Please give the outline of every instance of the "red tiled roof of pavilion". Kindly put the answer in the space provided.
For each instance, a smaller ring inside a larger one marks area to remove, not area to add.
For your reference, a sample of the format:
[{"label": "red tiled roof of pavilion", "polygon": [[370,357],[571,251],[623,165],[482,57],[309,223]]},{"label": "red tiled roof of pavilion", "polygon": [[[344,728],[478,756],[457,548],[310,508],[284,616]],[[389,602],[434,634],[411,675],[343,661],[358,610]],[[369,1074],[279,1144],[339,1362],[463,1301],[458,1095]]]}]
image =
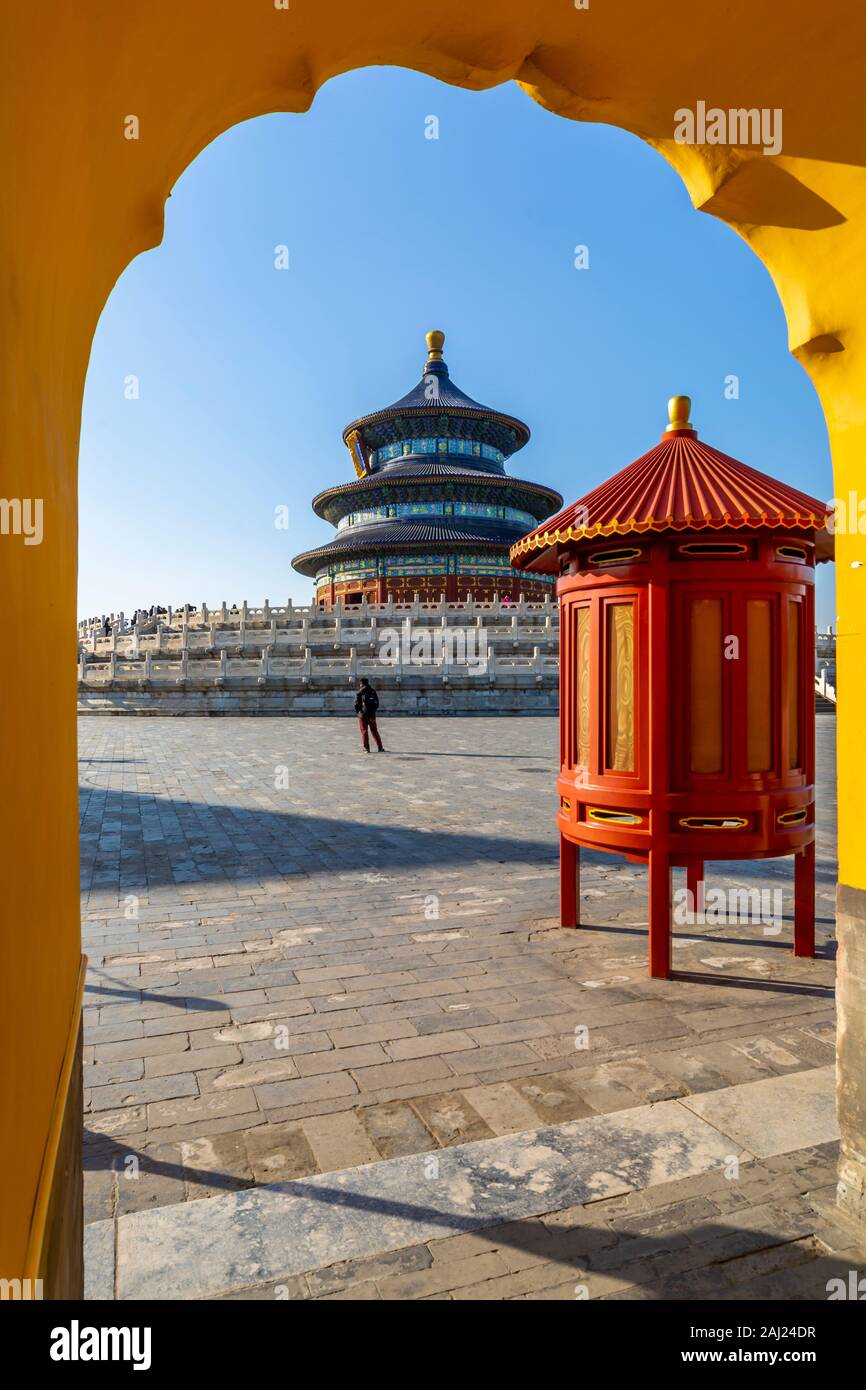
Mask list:
[{"label": "red tiled roof of pavilion", "polygon": [[825,529],[832,510],[827,504],[742,463],[701,442],[688,419],[689,397],[673,397],[669,405],[671,421],[659,444],[605,482],[544,523],[510,548],[511,561],[519,568],[555,569],[555,553],[544,557],[548,564],[538,565],[543,554],[562,542],[610,536],[632,536],[646,532],[759,529],[816,531],[817,560],[832,558],[832,538]]}]

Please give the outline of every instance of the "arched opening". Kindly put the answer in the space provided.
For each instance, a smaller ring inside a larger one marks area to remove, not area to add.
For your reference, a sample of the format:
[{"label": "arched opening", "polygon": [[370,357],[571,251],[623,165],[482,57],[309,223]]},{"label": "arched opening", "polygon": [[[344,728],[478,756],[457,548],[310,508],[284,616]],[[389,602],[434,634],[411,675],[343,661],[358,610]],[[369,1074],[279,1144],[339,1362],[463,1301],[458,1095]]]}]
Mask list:
[{"label": "arched opening", "polygon": [[[76,437],[78,406],[90,332],[109,285],[130,256],[154,238],[161,200],[180,168],[219,128],[267,108],[303,102],[317,83],[308,60],[296,65],[288,85],[282,72],[267,90],[242,75],[255,69],[262,51],[274,51],[270,27],[251,25],[248,50],[240,54],[225,39],[236,36],[223,9],[212,23],[202,52],[199,35],[195,42],[201,84],[182,123],[175,108],[154,119],[155,142],[135,173],[127,168],[117,180],[117,156],[106,140],[93,164],[108,192],[98,238],[87,233],[71,248],[83,268],[72,289],[55,295],[58,311],[51,326],[67,347],[64,371],[17,400],[9,442],[22,462],[13,467],[13,482],[26,463],[45,498],[48,516],[58,522],[35,587],[42,601],[63,594],[62,612],[70,613],[71,546],[66,479],[69,446]],[[801,144],[798,134],[791,145],[808,167],[794,174],[777,164],[783,179],[765,176],[754,159],[719,170],[692,149],[681,152],[680,167],[698,201],[754,230],[747,234],[773,272],[792,325],[792,342],[822,389],[832,428],[845,437],[838,455],[837,480],[846,481],[846,461],[857,457],[852,367],[832,361],[847,347],[843,307],[812,293],[828,234],[842,224],[830,217],[836,192],[830,181],[811,180],[818,136]],[[320,61],[326,74],[363,63],[367,55],[425,69],[448,80],[466,81],[466,63],[471,62],[470,85],[488,85],[520,71],[563,114],[587,114],[567,92],[557,46],[567,46],[556,20],[548,33],[551,60],[520,26],[501,48],[484,53],[485,39],[474,32],[475,17],[454,21],[460,60],[418,56],[402,38],[388,39],[378,30],[360,41],[347,13],[346,35],[352,57],[329,48]],[[20,964],[39,980],[39,1009],[46,1018],[67,1019],[77,956],[73,898],[70,778],[73,748],[70,723],[48,688],[48,656],[34,665],[37,694],[25,716],[24,699],[11,700],[12,722],[52,728],[43,748],[63,787],[42,826],[55,848],[54,883],[63,906],[59,916],[57,967],[52,983],[46,983],[33,944],[20,948]],[[45,1033],[28,1074],[33,1094],[14,1151],[25,1186],[33,1190],[56,1092],[52,1086],[67,1029],[54,1023]],[[44,862],[24,756],[10,739],[9,769],[18,817],[9,827],[9,841],[21,869],[9,895],[10,910],[27,923],[41,907],[30,890]],[[14,346],[23,361],[31,364],[39,348],[45,290],[34,270],[41,247],[33,242],[34,269],[21,271],[18,290],[34,311],[22,318]],[[655,93],[633,110],[598,104],[593,111],[662,144],[667,114],[660,115]],[[855,850],[857,825],[853,794],[843,827],[843,880],[859,892],[860,877]],[[193,34],[178,30],[176,48],[158,81],[172,84],[171,65],[188,63]],[[31,574],[9,559],[10,592],[21,608]],[[605,43],[611,38],[596,26],[587,51],[598,56],[597,76],[603,80]],[[42,449],[46,411],[55,419],[65,446]],[[229,98],[208,88],[215,73],[218,85],[229,70],[236,74]],[[837,259],[848,263],[839,231],[833,243]],[[57,168],[54,191],[67,196],[63,172]],[[856,536],[841,547],[846,560],[856,552]],[[300,49],[294,40],[283,49],[295,64]],[[811,259],[801,254],[803,231],[809,231]],[[19,1224],[9,1248],[19,1252],[23,1227]],[[723,47],[718,58],[723,79],[728,53]],[[255,95],[238,97],[237,80]],[[857,898],[845,909],[856,920]],[[843,202],[844,179],[840,176],[837,201]],[[12,1009],[7,1022],[21,1022]],[[665,154],[676,155],[668,140]]]}]

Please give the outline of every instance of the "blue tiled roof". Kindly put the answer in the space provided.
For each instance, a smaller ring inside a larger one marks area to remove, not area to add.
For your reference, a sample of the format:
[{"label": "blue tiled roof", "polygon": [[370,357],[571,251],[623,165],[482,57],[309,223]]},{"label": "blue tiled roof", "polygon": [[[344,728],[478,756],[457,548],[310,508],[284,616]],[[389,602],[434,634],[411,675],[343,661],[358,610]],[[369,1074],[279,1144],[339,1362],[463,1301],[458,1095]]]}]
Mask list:
[{"label": "blue tiled roof", "polygon": [[409,409],[423,409],[427,411],[434,411],[439,408],[456,407],[475,411],[488,415],[497,415],[498,412],[472,399],[451,381],[446,364],[442,362],[427,363],[425,373],[413,389],[382,412],[399,414]]},{"label": "blue tiled roof", "polygon": [[410,548],[419,544],[453,546],[496,545],[505,551],[525,532],[521,524],[501,519],[461,518],[448,517],[417,521],[408,521],[396,518],[347,528],[330,541],[293,559],[292,565],[302,573],[314,574],[317,566],[323,559],[366,552],[374,555],[387,547]]},{"label": "blue tiled roof", "polygon": [[343,432],[344,440],[352,430],[358,430],[363,434],[366,428],[408,416],[412,418],[422,415],[433,417],[440,413],[450,413],[486,422],[498,433],[504,433],[504,451],[510,453],[524,445],[531,434],[527,425],[516,418],[475,401],[464,392],[451,380],[446,362],[439,360],[427,362],[421,379],[408,393],[387,407],[360,417],[346,426]]}]

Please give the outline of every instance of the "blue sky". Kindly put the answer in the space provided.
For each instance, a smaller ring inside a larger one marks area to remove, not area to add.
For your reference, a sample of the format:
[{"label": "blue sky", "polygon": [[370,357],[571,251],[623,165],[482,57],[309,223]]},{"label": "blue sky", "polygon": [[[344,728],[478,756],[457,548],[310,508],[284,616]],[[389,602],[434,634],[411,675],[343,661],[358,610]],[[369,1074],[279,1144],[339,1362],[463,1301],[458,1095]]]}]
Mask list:
[{"label": "blue sky", "polygon": [[[451,376],[471,396],[528,421],[533,437],[511,470],[553,485],[570,501],[653,446],[666,422],[666,398],[677,391],[693,396],[693,421],[706,441],[823,499],[833,493],[826,427],[812,384],[788,352],[785,319],[767,272],[731,229],[693,209],[679,178],[649,146],[616,129],[561,120],[538,108],[513,84],[475,95],[399,69],[367,69],[330,81],[305,115],[272,115],[233,128],[203,152],[178,181],[167,206],[164,241],[129,266],[109,298],[95,335],[82,419],[79,613],[85,615],[158,604],[310,601],[313,584],[290,569],[292,556],[334,534],[308,505],[316,491],[354,476],[339,434],[345,422],[399,398],[421,376],[426,329],[443,328]],[[819,577],[819,623],[834,621],[832,571],[824,565]],[[589,269],[574,269],[577,245],[589,247]],[[275,270],[275,247],[288,246],[289,269]],[[739,400],[725,399],[725,380],[739,378]],[[275,527],[275,508],[289,508],[289,529]],[[138,377],[139,399],[126,399],[131,376]],[[424,138],[436,115],[439,139]]]}]

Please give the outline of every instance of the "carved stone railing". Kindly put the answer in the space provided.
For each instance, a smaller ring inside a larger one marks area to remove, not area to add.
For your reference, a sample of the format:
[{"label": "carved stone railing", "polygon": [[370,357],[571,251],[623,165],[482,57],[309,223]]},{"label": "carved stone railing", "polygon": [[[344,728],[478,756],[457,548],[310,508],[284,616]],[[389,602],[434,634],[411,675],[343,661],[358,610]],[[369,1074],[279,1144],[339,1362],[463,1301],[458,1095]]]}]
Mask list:
[{"label": "carved stone railing", "polygon": [[105,634],[100,623],[92,624],[87,619],[78,623],[79,639],[89,641],[95,636],[102,640],[151,631],[158,623],[169,629],[185,626],[193,630],[217,624],[222,628],[244,626],[252,629],[269,626],[275,621],[279,627],[292,627],[301,623],[317,624],[359,618],[365,622],[371,613],[380,617],[422,619],[430,615],[460,614],[474,618],[478,613],[488,617],[517,616],[522,619],[529,615],[542,620],[558,611],[554,597],[531,601],[522,596],[516,601],[496,598],[486,601],[475,601],[472,596],[457,602],[422,602],[417,596],[411,601],[388,600],[382,603],[370,603],[365,599],[353,606],[339,602],[325,611],[315,605],[297,606],[290,601],[285,605],[271,605],[267,599],[262,607],[251,607],[245,601],[240,607],[223,604],[213,607],[203,604],[198,608],[168,609],[141,624],[132,624],[122,612],[110,615],[110,632]]},{"label": "carved stone railing", "polygon": [[222,711],[241,699],[244,710],[273,709],[275,699],[286,712],[303,708],[306,699],[325,699],[327,708],[351,712],[351,692],[363,674],[387,696],[390,710],[410,712],[428,703],[459,698],[461,709],[487,708],[498,690],[512,704],[525,700],[546,712],[555,708],[558,679],[558,608],[554,601],[425,603],[418,601],[338,605],[331,609],[241,605],[236,611],[225,606],[167,613],[152,622],[129,625],[119,614],[109,636],[92,629],[80,634],[78,662],[79,705],[82,710],[153,712],[170,706],[170,712]]},{"label": "carved stone railing", "polygon": [[499,654],[493,647],[461,663],[440,658],[422,661],[404,660],[399,652],[393,662],[360,656],[355,648],[346,656],[316,656],[308,646],[299,656],[279,656],[264,650],[260,658],[230,657],[224,648],[219,658],[190,659],[188,652],[176,658],[156,659],[149,653],[140,659],[127,660],[112,653],[107,661],[79,660],[79,689],[163,689],[269,685],[328,686],[355,686],[360,676],[367,675],[377,687],[438,683],[466,686],[503,683],[508,684],[558,680],[558,658],[536,646],[529,655]]},{"label": "carved stone railing", "polygon": [[816,694],[820,695],[833,704],[837,704],[836,687],[827,679],[827,671],[823,670],[815,676],[815,686]]}]

